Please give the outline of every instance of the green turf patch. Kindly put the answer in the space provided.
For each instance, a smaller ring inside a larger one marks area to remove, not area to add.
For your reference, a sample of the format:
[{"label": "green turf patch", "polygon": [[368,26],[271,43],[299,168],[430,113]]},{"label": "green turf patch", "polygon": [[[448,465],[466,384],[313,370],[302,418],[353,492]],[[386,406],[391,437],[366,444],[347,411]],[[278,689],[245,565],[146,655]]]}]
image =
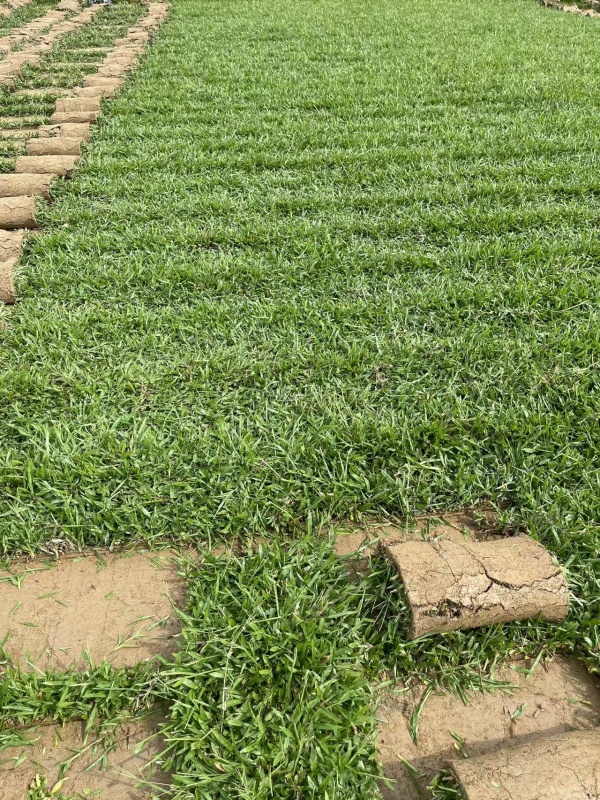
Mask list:
[{"label": "green turf patch", "polygon": [[348,581],[346,571],[326,544],[307,539],[284,548],[277,544],[244,557],[206,557],[200,565],[191,565],[187,573],[190,595],[184,618],[184,645],[174,664],[161,672],[162,691],[169,708],[164,734],[170,752],[165,766],[173,770],[176,796],[204,800],[260,800],[270,798],[281,800],[364,800],[375,797],[377,767],[374,742],[375,729],[371,691],[364,675],[367,646],[361,634],[359,590]]}]

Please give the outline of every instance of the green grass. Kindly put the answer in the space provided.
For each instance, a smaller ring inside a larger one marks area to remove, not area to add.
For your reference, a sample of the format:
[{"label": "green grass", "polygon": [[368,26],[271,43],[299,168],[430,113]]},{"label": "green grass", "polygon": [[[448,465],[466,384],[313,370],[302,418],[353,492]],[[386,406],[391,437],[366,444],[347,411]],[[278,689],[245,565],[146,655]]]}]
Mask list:
[{"label": "green grass", "polygon": [[174,772],[174,796],[199,800],[297,800],[369,799],[374,796],[377,772],[374,741],[375,725],[372,709],[372,694],[365,675],[367,645],[361,632],[359,589],[348,581],[346,571],[326,544],[307,539],[284,549],[278,543],[240,558],[209,557],[186,571],[190,593],[184,624],[184,643],[172,666],[162,671],[160,692],[170,709],[164,731],[167,748],[166,768]]},{"label": "green grass", "polygon": [[[454,0],[339,2],[174,0],[170,19],[145,63],[102,120],[73,180],[53,188],[54,204],[39,210],[45,233],[31,242],[17,283],[20,300],[0,334],[0,553],[33,552],[53,537],[92,546],[171,540],[206,545],[255,534],[273,541],[262,557],[208,562],[193,579],[184,646],[175,664],[160,667],[162,697],[172,706],[166,730],[179,797],[285,798],[301,775],[303,796],[317,797],[327,775],[331,798],[369,797],[374,773],[368,687],[382,672],[456,689],[494,685],[493,666],[512,654],[546,657],[559,650],[576,653],[594,672],[600,668],[600,529],[598,393],[600,213],[597,53],[600,29],[594,20],[545,10],[533,0]],[[548,546],[567,570],[573,600],[570,618],[559,627],[529,622],[406,642],[407,611],[396,576],[377,558],[357,586],[344,582],[329,552],[305,545],[332,521],[472,506],[486,500],[504,507],[505,516]],[[315,756],[303,729],[287,731],[304,685],[312,698],[331,685],[329,669],[340,669],[342,701],[331,712],[331,730],[315,739],[323,750]],[[246,670],[255,683],[237,684],[224,714],[216,701],[225,664],[235,656],[236,674]],[[277,653],[298,652],[298,669],[281,658],[281,673],[260,675],[261,641]],[[277,598],[277,576],[285,603],[304,609],[283,631],[269,615]],[[309,612],[320,602],[332,637],[323,638]],[[354,718],[353,751],[331,760]],[[248,735],[247,752],[230,753],[237,724]],[[132,676],[129,710],[150,678]],[[76,47],[103,45],[106,39],[91,29]],[[43,712],[34,695],[24,704],[30,719]],[[309,537],[285,550],[279,543],[307,531]],[[277,723],[263,733],[271,697]],[[103,694],[97,704],[99,716],[114,715]],[[24,696],[23,676],[16,676],[14,703]],[[302,654],[297,643],[304,634],[316,650]],[[63,690],[80,679],[54,675]],[[314,573],[314,594],[299,578]],[[330,662],[317,658],[324,646],[332,648]],[[193,749],[190,732],[207,736]],[[439,796],[453,795],[442,779]],[[245,613],[255,606],[260,624]]]}]

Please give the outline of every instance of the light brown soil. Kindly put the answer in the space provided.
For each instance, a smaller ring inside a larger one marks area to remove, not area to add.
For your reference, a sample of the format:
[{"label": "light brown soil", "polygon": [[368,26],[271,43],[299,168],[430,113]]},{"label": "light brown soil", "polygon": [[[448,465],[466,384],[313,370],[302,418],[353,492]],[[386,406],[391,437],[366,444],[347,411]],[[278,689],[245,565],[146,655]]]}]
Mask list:
[{"label": "light brown soil", "polygon": [[451,541],[424,542],[414,541],[387,545],[385,551],[398,569],[411,610],[412,620],[409,636],[414,638],[429,634],[539,617],[547,621],[562,621],[568,613],[569,596],[566,581],[560,567],[554,564],[550,554],[541,544],[525,535],[485,542]]},{"label": "light brown soil", "polygon": [[504,750],[477,758],[452,762],[452,769],[458,780],[466,800],[539,800],[542,796],[546,800],[596,800],[600,797],[600,728],[595,730],[566,733],[524,744],[517,748]]},{"label": "light brown soil", "polygon": [[[409,730],[411,716],[423,693],[422,687],[403,694],[384,696],[379,712],[379,753],[385,776],[394,782],[392,788],[382,787],[383,800],[419,800],[419,795],[398,757],[403,757],[415,767],[419,774],[419,783],[423,789],[439,770],[447,767],[449,761],[461,758],[452,731],[461,739],[469,757],[492,753],[551,735],[575,729],[588,730],[600,725],[600,692],[597,684],[580,663],[572,659],[557,658],[545,665],[538,666],[530,677],[513,669],[526,666],[518,664],[497,671],[495,677],[517,687],[510,693],[497,689],[492,692],[469,692],[467,706],[453,694],[432,694],[423,706],[418,723],[418,744],[412,741]],[[560,800],[568,800],[565,794]]]},{"label": "light brown soil", "polygon": [[[4,800],[25,800],[28,788],[37,775],[47,778],[47,787],[52,788],[58,782],[60,765],[84,747],[89,747],[73,763],[60,790],[65,796],[89,797],[95,800],[146,800],[153,795],[148,788],[135,788],[141,781],[150,781],[164,787],[169,781],[158,769],[148,767],[148,762],[162,751],[164,746],[159,737],[152,739],[143,747],[141,754],[134,751],[139,744],[156,732],[157,717],[149,717],[137,724],[131,724],[118,728],[114,733],[115,748],[107,751],[107,769],[92,765],[105,751],[101,744],[92,745],[98,739],[93,732],[84,740],[84,723],[69,723],[63,727],[56,725],[41,726],[30,729],[22,735],[32,743],[6,749],[0,753],[0,797]],[[24,754],[26,759],[18,765],[19,760]]]},{"label": "light brown soil", "polygon": [[173,606],[181,608],[185,601],[183,581],[177,575],[177,565],[172,554],[166,551],[162,554],[138,551],[115,555],[98,556],[92,554],[14,564],[11,572],[0,571],[0,640],[8,632],[9,636],[4,648],[13,663],[26,668],[28,662],[43,670],[87,667],[87,652],[94,664],[104,659],[117,666],[130,666],[156,655],[171,656],[177,649],[177,636],[181,627]]}]

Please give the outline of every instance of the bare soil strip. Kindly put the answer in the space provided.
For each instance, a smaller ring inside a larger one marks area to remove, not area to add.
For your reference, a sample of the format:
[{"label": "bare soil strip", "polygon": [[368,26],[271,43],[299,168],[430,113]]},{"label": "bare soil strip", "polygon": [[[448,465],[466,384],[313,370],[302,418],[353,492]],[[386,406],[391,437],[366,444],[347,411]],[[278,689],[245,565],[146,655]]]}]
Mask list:
[{"label": "bare soil strip", "polygon": [[525,535],[488,542],[449,541],[431,542],[410,542],[388,545],[385,550],[401,576],[412,614],[410,637],[415,638],[424,635],[537,617],[550,621],[562,621],[568,613],[568,588],[563,574],[544,547]]},{"label": "bare soil strip", "polygon": [[452,769],[458,780],[466,800],[540,800],[592,800],[600,798],[600,728],[590,731],[579,731],[566,733],[524,744],[517,749],[500,751],[473,759],[452,762]]},{"label": "bare soil strip", "polygon": [[[168,4],[158,1],[149,3],[146,13],[112,49],[108,50],[97,74],[88,76],[73,97],[59,98],[56,102],[56,110],[50,119],[51,125],[27,130],[29,134],[37,130],[38,136],[29,139],[26,144],[27,155],[18,157],[15,166],[15,175],[0,176],[0,230],[36,229],[37,225],[34,196],[48,198],[49,184],[54,177],[67,177],[81,154],[81,143],[89,138],[89,126],[99,118],[102,97],[113,97],[128,73],[133,69],[153,30],[161,23],[168,11]],[[63,19],[68,11],[53,11],[0,41],[0,46],[12,46],[15,42],[29,37],[51,25],[51,31],[45,34],[42,41],[27,46],[0,63],[0,83],[11,84],[18,75],[23,62],[36,63],[41,52],[49,50],[56,39],[88,22],[102,6],[93,6],[68,20]],[[19,254],[14,254],[0,262],[0,303],[15,303],[14,272],[18,264]],[[11,134],[15,138],[23,138],[18,129]],[[18,187],[23,187],[23,193],[17,194]]]},{"label": "bare soil strip", "polygon": [[72,667],[83,669],[104,660],[118,667],[131,666],[156,655],[169,656],[176,652],[180,623],[173,606],[181,607],[185,600],[183,580],[179,579],[177,562],[172,552],[154,553],[130,551],[117,556],[88,553],[79,557],[32,561],[0,572],[0,642],[6,637],[4,652],[11,663],[26,669],[63,670]]},{"label": "bare soil strip", "polygon": [[[383,800],[420,800],[433,776],[451,762],[461,759],[459,747],[474,761],[476,757],[513,748],[573,730],[591,730],[600,724],[600,693],[597,683],[576,659],[556,658],[550,662],[539,666],[530,674],[525,670],[526,664],[520,663],[496,671],[495,678],[516,687],[510,691],[469,692],[465,701],[450,693],[431,694],[418,715],[417,725],[418,739],[414,742],[410,733],[411,719],[423,698],[424,688],[420,687],[401,693],[390,693],[383,698],[379,711],[379,727],[378,748],[384,774],[392,783],[391,787],[382,786]],[[416,771],[418,790],[400,759],[408,761]],[[508,795],[490,795],[496,800]],[[517,792],[512,796],[521,798],[526,796]],[[561,798],[571,797],[567,792]]]},{"label": "bare soil strip", "polygon": [[[56,725],[38,726],[14,738],[22,738],[22,742],[3,751],[0,756],[0,779],[2,800],[24,800],[36,778],[46,780],[48,795],[59,779],[61,765],[79,753],[67,771],[60,791],[62,796],[92,797],[114,800],[144,800],[152,795],[148,788],[136,788],[137,783],[149,781],[163,787],[168,781],[165,775],[149,766],[149,762],[160,753],[164,746],[161,739],[155,736],[158,718],[150,716],[138,722],[122,726],[114,730],[114,747],[106,748],[93,730],[86,738],[83,723],[70,723],[63,726]],[[105,754],[107,763],[101,762]]]}]

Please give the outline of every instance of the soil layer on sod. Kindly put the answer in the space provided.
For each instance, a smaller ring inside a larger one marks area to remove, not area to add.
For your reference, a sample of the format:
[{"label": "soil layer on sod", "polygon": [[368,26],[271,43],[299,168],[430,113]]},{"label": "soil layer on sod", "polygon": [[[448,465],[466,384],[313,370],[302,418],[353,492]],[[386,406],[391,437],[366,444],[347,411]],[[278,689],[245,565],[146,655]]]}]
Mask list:
[{"label": "soil layer on sod", "polygon": [[[464,691],[493,685],[493,667],[505,658],[526,655],[541,663],[560,650],[579,656],[592,671],[600,668],[599,466],[598,297],[600,237],[595,137],[599,86],[596,21],[549,11],[533,0],[429,0],[419,4],[335,2],[175,0],[161,35],[96,128],[72,179],[52,187],[53,204],[20,209],[43,233],[29,239],[16,277],[14,310],[0,310],[0,551],[5,557],[77,546],[116,547],[130,542],[220,544],[252,534],[272,540],[265,550],[190,566],[180,649],[170,662],[49,674],[8,669],[0,683],[0,748],[7,744],[11,725],[80,719],[105,721],[161,698],[168,709],[163,731],[174,788],[182,799],[372,800],[376,793],[374,684],[380,679]],[[485,504],[498,506],[502,525],[541,541],[565,571],[572,599],[569,617],[559,625],[535,620],[408,641],[410,614],[399,576],[377,551],[342,562],[319,536],[331,520],[401,516]],[[123,63],[83,80],[96,67],[74,66],[67,52],[62,57],[23,68],[14,89],[107,84]],[[47,120],[56,99],[3,93],[3,117],[12,128]],[[108,44],[94,26],[70,35],[78,48]],[[95,111],[55,112],[54,121],[87,122]],[[300,530],[307,534],[285,547],[279,540]],[[2,158],[3,171],[13,171],[13,154]]]}]

